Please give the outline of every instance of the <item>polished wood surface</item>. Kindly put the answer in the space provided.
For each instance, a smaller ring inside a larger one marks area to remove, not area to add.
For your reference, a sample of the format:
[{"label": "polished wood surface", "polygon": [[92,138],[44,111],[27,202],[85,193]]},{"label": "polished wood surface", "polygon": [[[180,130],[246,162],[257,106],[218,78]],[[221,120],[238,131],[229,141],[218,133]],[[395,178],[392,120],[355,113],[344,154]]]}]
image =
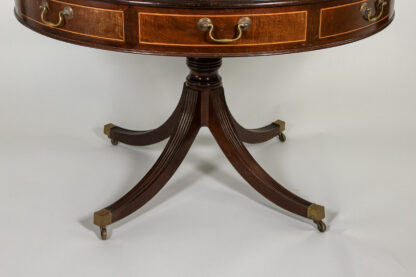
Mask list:
[{"label": "polished wood surface", "polygon": [[[326,48],[351,42],[373,35],[391,23],[394,16],[394,0],[389,0],[381,18],[375,22],[370,22],[363,17],[360,8],[365,3],[376,11],[376,0],[352,0],[266,1],[233,1],[229,0],[215,1],[180,1],[176,0],[156,1],[106,1],[74,0],[49,0],[48,20],[56,22],[59,13],[66,5],[74,10],[74,16],[59,27],[49,27],[40,20],[41,11],[40,6],[41,0],[16,0],[15,12],[17,17],[25,26],[50,37],[82,45],[110,50],[148,54],[196,57],[215,57],[269,55],[297,52]],[[231,43],[224,44],[211,41],[206,32],[200,30],[197,26],[199,19],[207,17],[211,19],[214,25],[214,37],[219,38],[232,38],[236,36],[236,26],[239,19],[245,16],[250,17],[253,23],[251,28],[243,32],[241,39]]]},{"label": "polished wood surface", "polygon": [[[98,8],[82,5],[78,5],[71,3],[69,6],[73,9],[74,15],[74,20],[67,20],[62,28],[56,27],[53,29],[58,29],[69,34],[84,36],[88,38],[96,38],[104,40],[113,40],[122,42],[125,40],[124,15],[124,11],[104,8]],[[41,0],[27,0],[22,3],[27,12],[22,12],[21,15],[25,18],[47,28],[51,28],[42,23],[40,16],[41,16],[40,9]],[[53,0],[48,1],[50,9],[48,13],[48,20],[53,21],[57,21],[57,14],[69,3]],[[30,11],[38,11],[33,13]]]},{"label": "polished wood surface", "polygon": [[[361,14],[357,12],[366,1],[362,0],[363,1],[356,1],[342,5],[321,9],[320,21],[319,38],[322,39],[341,36],[359,31],[370,27],[389,18],[389,14],[385,13],[377,22],[371,22],[364,20]],[[342,22],[344,24],[338,24],[338,22]]]},{"label": "polished wood surface", "polygon": [[235,35],[235,25],[241,17],[250,17],[253,23],[253,27],[246,31],[241,39],[231,44],[224,44],[220,45],[214,44],[207,39],[206,34],[195,27],[198,23],[199,19],[206,17],[206,15],[164,14],[156,13],[139,13],[139,44],[148,44],[169,46],[217,47],[252,46],[269,45],[285,43],[305,42],[307,38],[307,11],[299,11],[295,12],[258,14],[243,13],[230,15],[208,15],[215,27],[214,32],[214,36],[220,38],[233,38]]},{"label": "polished wood surface", "polygon": [[[252,157],[243,143],[259,143],[278,137],[281,142],[287,140],[283,133],[285,125],[281,120],[257,129],[246,129],[233,118],[225,102],[224,91],[218,71],[223,57],[282,54],[326,48],[352,42],[375,34],[390,24],[394,17],[394,0],[206,0],[202,1],[180,0],[47,0],[47,13],[45,13],[45,0],[16,0],[15,15],[22,24],[42,34],[68,42],[103,49],[136,53],[161,55],[186,56],[190,70],[178,106],[167,121],[156,129],[147,131],[132,131],[110,124],[106,125],[104,131],[114,145],[121,143],[140,146],[153,144],[169,138],[166,147],[153,167],[131,191],[114,203],[95,213],[93,222],[100,227],[103,240],[107,237],[106,226],[126,217],[145,204],[157,194],[169,180],[182,162],[202,126],[208,127],[222,150],[233,166],[250,185],[265,197],[280,207],[297,215],[313,220],[321,233],[327,229],[323,222],[325,211],[324,207],[305,200],[289,191],[272,178]],[[198,21],[208,17],[212,23],[203,29]],[[249,18],[251,23],[242,29],[240,18]],[[229,39],[220,41],[215,39]]]},{"label": "polished wood surface", "polygon": [[221,58],[188,58],[187,63],[191,70],[183,89],[182,96],[177,107],[170,118],[160,128],[150,131],[134,131],[126,130],[111,124],[105,127],[105,132],[114,143],[122,142],[133,145],[147,145],[155,143],[169,135],[170,139],[160,157],[152,168],[134,188],[117,201],[103,209],[96,212],[94,218],[94,223],[102,228],[106,234],[105,227],[126,217],[141,207],[157,194],[169,180],[182,162],[191,146],[200,128],[204,126],[208,127],[222,150],[233,166],[250,185],[266,198],[280,207],[297,215],[311,219],[317,224],[320,231],[326,231],[319,226],[324,226],[322,220],[325,216],[323,207],[305,200],[286,189],[265,172],[250,154],[242,142],[260,143],[269,140],[282,134],[284,127],[275,123],[265,127],[253,130],[248,130],[238,124],[229,111],[225,100],[224,91],[218,71],[221,64]]}]

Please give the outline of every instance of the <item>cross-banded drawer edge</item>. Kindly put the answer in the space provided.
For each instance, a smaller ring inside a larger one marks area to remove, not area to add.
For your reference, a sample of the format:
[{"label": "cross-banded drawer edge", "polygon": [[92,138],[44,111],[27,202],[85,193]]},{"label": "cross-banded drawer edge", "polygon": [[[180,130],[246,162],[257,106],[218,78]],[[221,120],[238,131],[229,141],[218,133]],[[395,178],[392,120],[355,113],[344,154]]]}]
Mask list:
[{"label": "cross-banded drawer edge", "polygon": [[[365,3],[369,3],[369,0],[361,0],[346,4],[324,8],[320,9],[319,32],[319,39],[331,38],[348,34],[356,32],[370,27],[381,22],[381,21],[385,20],[391,16],[388,12],[383,16],[375,22],[364,22],[359,26],[341,31],[323,35],[323,28],[325,27],[325,23],[330,24],[336,22],[325,22],[325,13],[329,13],[338,10],[340,11],[346,8],[357,6],[356,13],[352,16],[356,17],[355,20],[362,19],[362,15],[360,13],[360,9],[361,5]],[[394,0],[390,0],[389,3]]]},{"label": "cross-banded drawer edge", "polygon": [[21,10],[21,16],[31,21],[46,27],[68,33],[84,36],[88,37],[121,42],[125,42],[125,29],[124,10],[118,10],[103,8],[94,7],[76,4],[71,3],[57,0],[48,0],[48,2],[53,2],[59,4],[66,5],[72,7],[77,7],[83,9],[89,9],[95,12],[107,12],[117,14],[119,17],[118,22],[122,27],[120,35],[116,36],[112,36],[96,35],[84,32],[75,31],[71,30],[65,28],[65,26],[61,27],[52,27],[45,24],[39,20],[35,18],[26,14]]},{"label": "cross-banded drawer edge", "polygon": [[[299,10],[301,11],[281,12],[268,13],[250,14],[229,14],[231,15],[223,14],[219,15],[209,14],[180,14],[166,13],[146,12],[140,11],[138,12],[139,30],[139,44],[157,45],[164,46],[175,46],[198,47],[230,47],[253,46],[272,45],[305,42],[307,41],[308,25],[308,10]],[[198,44],[186,43],[167,43],[155,41],[148,41],[144,40],[142,34],[144,26],[143,27],[142,20],[143,16],[149,16],[172,17],[188,17],[201,18],[206,17],[215,18],[238,17],[242,17],[246,16],[253,17],[281,16],[288,15],[295,15],[293,14],[302,15],[304,21],[302,33],[302,38],[293,40],[278,41],[270,42],[247,43],[233,44],[226,44],[202,43]]]}]

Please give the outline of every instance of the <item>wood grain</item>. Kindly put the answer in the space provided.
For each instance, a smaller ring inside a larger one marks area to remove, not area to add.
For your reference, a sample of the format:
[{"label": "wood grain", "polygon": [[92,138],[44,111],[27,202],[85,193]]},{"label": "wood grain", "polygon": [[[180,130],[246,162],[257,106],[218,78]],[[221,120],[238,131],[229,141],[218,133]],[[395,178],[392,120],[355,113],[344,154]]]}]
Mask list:
[{"label": "wood grain", "polygon": [[355,2],[337,6],[321,9],[320,20],[320,27],[319,36],[321,39],[326,38],[339,36],[351,33],[367,28],[380,22],[386,19],[389,15],[388,11],[385,11],[383,16],[376,22],[372,23],[365,19],[362,15],[360,10],[363,3],[368,3],[374,9],[376,0],[366,1],[368,0],[364,0],[360,1],[355,1]]},{"label": "wood grain", "polygon": [[[301,42],[306,41],[307,27],[307,11],[296,11],[298,12],[256,14],[252,13],[248,14],[235,14],[223,15],[201,14],[190,14],[186,15],[180,14],[139,13],[139,44],[150,44],[159,45],[182,46],[217,47],[242,46],[271,45],[276,44]],[[236,36],[236,26],[239,19],[243,17],[250,17],[253,23],[251,28],[243,33],[243,37],[239,40],[231,44],[218,44],[209,40],[206,33],[198,29],[197,25],[199,18],[209,17],[212,21],[214,25],[214,36],[220,38],[232,38]]]},{"label": "wood grain", "polygon": [[58,21],[58,13],[66,6],[73,8],[74,16],[72,19],[66,21],[63,27],[50,27],[42,23],[40,15],[41,15],[41,9],[39,8],[42,0],[22,0],[22,4],[25,5],[26,13],[22,12],[22,16],[36,23],[52,29],[57,29],[65,32],[96,38],[109,40],[124,41],[125,39],[124,26],[124,12],[121,10],[113,10],[93,7],[75,4],[71,2],[66,2],[54,0],[49,0],[49,10],[47,16],[48,20],[54,22]]},{"label": "wood grain", "polygon": [[[48,15],[51,21],[57,20],[57,14],[64,5],[73,5],[75,16],[61,28],[50,28],[40,23],[39,0],[16,0],[15,13],[20,22],[33,30],[50,37],[76,44],[116,51],[158,55],[197,57],[227,57],[284,54],[327,48],[353,42],[370,36],[382,30],[392,22],[394,17],[394,0],[389,0],[383,17],[377,23],[370,23],[361,16],[360,7],[363,2],[358,0],[287,0],[283,1],[253,0],[219,0],[197,1],[190,3],[177,0],[140,1],[114,0],[99,1],[81,0],[50,0],[51,11]],[[250,16],[253,21],[252,28],[244,32],[241,40],[228,44],[211,43],[206,33],[198,30],[197,21],[202,17],[210,17],[214,23],[214,36],[218,38],[233,38],[236,34],[236,23],[241,16]],[[374,0],[368,0],[369,6],[374,6]],[[175,4],[175,8],[164,8]],[[260,7],[262,2],[266,7]]]},{"label": "wood grain", "polygon": [[[160,191],[172,176],[184,159],[200,128],[204,126],[208,127],[224,153],[235,168],[249,184],[265,197],[282,208],[300,216],[312,219],[309,212],[312,203],[294,194],[282,186],[263,170],[246,149],[240,136],[241,133],[247,134],[248,130],[242,131],[243,127],[236,122],[231,115],[226,104],[221,78],[217,72],[221,64],[221,58],[187,58],[187,64],[191,71],[185,83],[182,97],[176,110],[179,114],[169,125],[175,126],[170,135],[170,139],[161,155],[155,164],[139,183],[126,194],[118,200],[104,209],[97,211],[94,217],[94,223],[100,227],[104,227],[122,219],[129,215],[144,205]],[[266,138],[260,131],[255,139],[256,133],[250,133],[250,140],[262,141]],[[156,142],[160,137],[160,133],[153,133]],[[142,133],[136,133],[138,139],[143,139]],[[165,126],[164,130],[172,128]],[[269,129],[263,131],[270,133]],[[111,137],[116,133],[110,133]],[[276,131],[281,132],[278,127]],[[321,216],[320,221],[325,216]],[[240,129],[238,132],[236,126]]]}]

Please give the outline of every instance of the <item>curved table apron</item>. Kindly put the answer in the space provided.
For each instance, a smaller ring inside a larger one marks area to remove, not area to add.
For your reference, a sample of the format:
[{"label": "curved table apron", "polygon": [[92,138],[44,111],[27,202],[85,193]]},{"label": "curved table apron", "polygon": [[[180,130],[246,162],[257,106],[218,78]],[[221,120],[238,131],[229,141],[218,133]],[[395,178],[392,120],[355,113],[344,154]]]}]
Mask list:
[{"label": "curved table apron", "polygon": [[145,131],[128,130],[112,124],[105,125],[104,132],[115,146],[119,143],[139,146],[148,145],[170,138],[159,158],[149,172],[128,193],[112,204],[94,213],[94,223],[100,227],[102,240],[107,238],[107,226],[126,217],[144,205],[158,193],[170,179],[185,157],[201,127],[208,127],[222,150],[233,166],[250,185],[271,202],[292,213],[312,220],[321,232],[326,231],[324,207],[301,198],[282,186],[263,170],[247,150],[244,143],[260,143],[278,137],[281,142],[285,142],[285,122],[279,119],[259,129],[246,129],[233,117],[226,104],[221,78],[218,73],[223,57],[283,54],[325,48],[348,43],[373,35],[390,24],[394,17],[394,0],[209,0],[200,1],[160,0],[151,1],[129,0],[16,0],[15,15],[22,24],[44,35],[71,43],[103,49],[134,53],[179,56],[185,56],[190,70],[178,105],[166,122],[156,129]]},{"label": "curved table apron", "polygon": [[[394,0],[386,0],[382,15],[374,22],[365,19],[360,8],[366,4],[373,14],[378,13],[377,0],[348,1],[344,0],[284,0],[236,1],[230,0],[208,1],[181,1],[177,0],[135,1],[122,0],[104,1],[68,0],[48,0],[49,9],[46,16],[48,21],[57,22],[59,12],[67,6],[73,9],[73,17],[67,20],[63,26],[51,27],[42,22],[40,6],[43,0],[16,0],[16,17],[26,26],[45,35],[72,43],[110,50],[148,54],[194,57],[220,57],[266,55],[296,52],[325,48],[351,42],[370,36],[386,27],[394,18]],[[252,21],[252,27],[243,32],[241,39],[231,43],[217,43],[211,40],[206,32],[201,31],[198,27],[198,21],[202,18],[210,18],[214,26],[213,34],[214,38],[234,38],[237,34],[236,26],[239,19],[249,17]]]}]

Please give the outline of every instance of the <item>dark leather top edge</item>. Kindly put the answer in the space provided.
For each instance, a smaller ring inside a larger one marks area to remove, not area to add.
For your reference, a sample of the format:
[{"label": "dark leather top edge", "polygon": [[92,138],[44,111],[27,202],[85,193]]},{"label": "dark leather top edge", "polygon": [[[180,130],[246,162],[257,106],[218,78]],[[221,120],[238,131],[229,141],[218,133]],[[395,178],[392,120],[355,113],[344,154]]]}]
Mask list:
[{"label": "dark leather top edge", "polygon": [[251,8],[260,8],[292,6],[326,3],[336,1],[334,0],[201,0],[197,1],[193,0],[93,0],[91,1],[134,6],[141,6],[152,7],[167,8],[190,9],[228,9]]}]

